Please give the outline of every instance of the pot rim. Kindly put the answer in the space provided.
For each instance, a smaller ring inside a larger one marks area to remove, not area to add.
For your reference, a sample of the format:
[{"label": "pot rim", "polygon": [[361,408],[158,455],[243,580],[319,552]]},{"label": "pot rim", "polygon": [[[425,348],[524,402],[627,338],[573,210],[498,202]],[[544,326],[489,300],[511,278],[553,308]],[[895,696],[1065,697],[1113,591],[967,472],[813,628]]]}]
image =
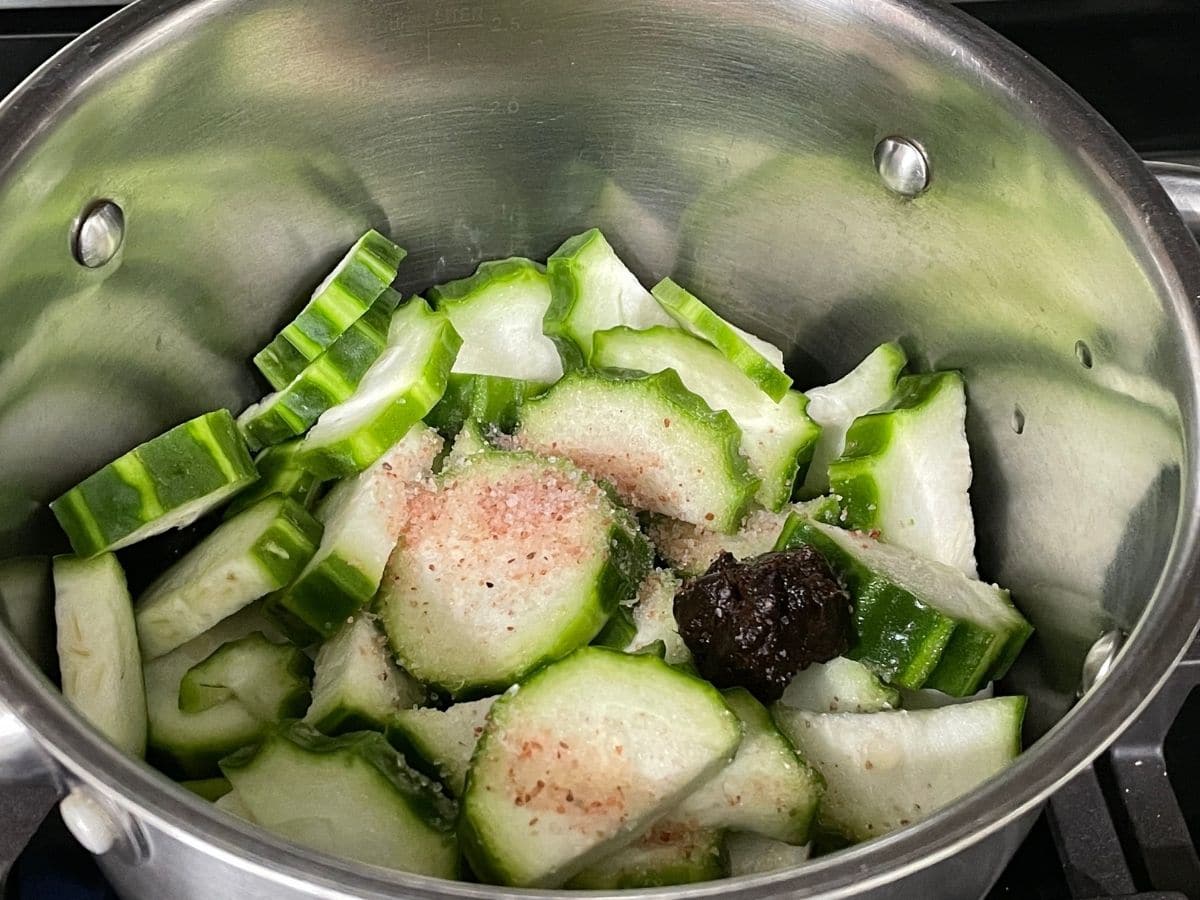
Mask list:
[{"label": "pot rim", "polygon": [[[1107,676],[999,777],[920,823],[867,843],[809,862],[802,868],[693,886],[607,893],[622,897],[746,897],[786,891],[807,896],[847,896],[886,884],[952,856],[1033,811],[1052,792],[1089,764],[1146,707],[1196,633],[1190,621],[1200,553],[1200,516],[1194,515],[1200,471],[1200,330],[1191,298],[1200,298],[1200,252],[1164,193],[1131,149],[1102,118],[1049,71],[965,13],[916,0],[891,0],[890,24],[950,56],[952,52],[971,59],[975,76],[1013,101],[1027,104],[1059,145],[1070,148],[1117,203],[1157,263],[1192,375],[1180,400],[1185,456],[1179,516],[1173,542],[1154,594]],[[545,892],[446,881],[359,864],[300,848],[226,815],[139,760],[124,755],[75,714],[6,628],[0,628],[0,684],[6,685],[3,699],[74,779],[119,799],[120,806],[173,838],[276,883],[286,883],[325,895],[404,893],[409,896],[479,898],[547,896]],[[167,42],[177,31],[218,15],[229,0],[139,0],[62,49],[0,103],[0,121],[11,123],[0,135],[0,182],[104,68],[121,66]]]}]

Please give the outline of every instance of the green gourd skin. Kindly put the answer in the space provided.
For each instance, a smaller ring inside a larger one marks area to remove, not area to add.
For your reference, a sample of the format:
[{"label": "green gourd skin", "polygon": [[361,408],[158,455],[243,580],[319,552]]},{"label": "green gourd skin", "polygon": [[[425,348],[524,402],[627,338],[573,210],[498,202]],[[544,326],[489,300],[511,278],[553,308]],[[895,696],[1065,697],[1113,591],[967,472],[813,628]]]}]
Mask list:
[{"label": "green gourd skin", "polygon": [[254,358],[254,363],[276,391],[282,389],[316,359],[356,322],[390,285],[407,252],[374,230],[370,230],[355,243],[330,275],[319,287],[299,315]]},{"label": "green gourd skin", "polygon": [[49,505],[69,539],[76,554],[85,558],[122,547],[170,529],[184,527],[257,480],[259,475],[230,413],[223,409],[192,419],[139,446],[96,472]]},{"label": "green gourd skin", "polygon": [[385,348],[390,319],[401,298],[393,290],[388,290],[323,353],[304,367],[290,382],[242,413],[238,423],[252,448],[274,445],[302,435],[329,409],[351,397],[368,370]]}]

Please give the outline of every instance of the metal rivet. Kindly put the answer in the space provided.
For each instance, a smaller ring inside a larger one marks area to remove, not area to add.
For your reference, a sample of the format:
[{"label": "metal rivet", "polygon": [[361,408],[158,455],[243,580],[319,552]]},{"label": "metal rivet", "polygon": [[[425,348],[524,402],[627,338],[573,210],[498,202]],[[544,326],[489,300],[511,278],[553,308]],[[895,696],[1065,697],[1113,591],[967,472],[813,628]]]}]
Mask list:
[{"label": "metal rivet", "polygon": [[95,204],[84,213],[76,229],[73,242],[73,254],[80,264],[89,268],[97,268],[105,265],[115,257],[123,242],[125,225],[123,209],[114,202],[105,200]]},{"label": "metal rivet", "polygon": [[1090,370],[1093,366],[1093,358],[1091,350],[1087,343],[1082,340],[1078,340],[1075,345],[1075,351],[1076,357],[1081,366]]},{"label": "metal rivet", "polygon": [[111,854],[128,865],[140,865],[150,858],[150,849],[147,837],[139,824],[126,813],[97,792],[83,785],[75,785],[59,804],[59,810],[64,823],[70,832],[83,847],[95,855]]},{"label": "metal rivet", "polygon": [[1011,427],[1014,433],[1018,435],[1023,434],[1026,422],[1025,414],[1019,406],[1015,406],[1012,412],[1011,421]]},{"label": "metal rivet", "polygon": [[916,143],[903,137],[889,136],[879,142],[874,152],[874,160],[875,166],[885,186],[895,193],[908,198],[915,197],[927,189],[930,179],[929,165],[924,150]]},{"label": "metal rivet", "polygon": [[1124,642],[1125,636],[1120,630],[1111,630],[1102,635],[1088,650],[1082,665],[1080,689],[1080,697],[1108,675]]},{"label": "metal rivet", "polygon": [[108,853],[116,844],[121,835],[120,828],[106,808],[85,789],[76,787],[60,803],[59,807],[62,818],[69,831],[84,848],[93,854],[98,855]]}]

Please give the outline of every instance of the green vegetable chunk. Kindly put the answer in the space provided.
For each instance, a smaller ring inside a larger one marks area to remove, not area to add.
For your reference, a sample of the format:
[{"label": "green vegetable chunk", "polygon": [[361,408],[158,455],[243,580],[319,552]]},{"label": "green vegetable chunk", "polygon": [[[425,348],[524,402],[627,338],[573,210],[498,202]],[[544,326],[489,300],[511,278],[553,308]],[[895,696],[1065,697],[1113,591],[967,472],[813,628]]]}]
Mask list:
[{"label": "green vegetable chunk", "polygon": [[166,531],[187,526],[256,480],[259,476],[229,411],[219,410],[192,419],[139,446],[93,474],[49,505],[79,556],[88,557],[121,548]]},{"label": "green vegetable chunk", "polygon": [[185,713],[179,706],[181,684],[187,673],[225,644],[259,632],[275,637],[275,631],[264,617],[259,604],[253,605],[219,622],[211,629],[167,654],[144,663],[144,674],[149,728],[148,739],[148,758],[163,770],[195,778],[203,778],[216,774],[218,760],[227,754],[254,741],[276,717],[264,721],[234,698],[197,713]]},{"label": "green vegetable chunk", "polygon": [[320,636],[328,637],[374,596],[404,520],[403,512],[406,496],[431,474],[432,466],[442,446],[442,440],[431,428],[419,423],[366,470],[335,485],[316,512],[324,527],[319,547],[288,587],[272,598],[272,609],[280,610]]},{"label": "green vegetable chunk", "polygon": [[448,317],[463,341],[453,368],[454,373],[486,375],[549,384],[563,376],[563,366],[554,342],[543,334],[543,321],[551,302],[551,287],[543,267],[527,259],[513,258],[481,263],[473,276],[432,288],[428,293],[429,301]]},{"label": "green vegetable chunk", "polygon": [[401,710],[392,717],[387,733],[393,744],[401,747],[444,783],[449,793],[457,797],[462,795],[474,750],[486,724],[489,712],[496,698],[489,697],[455,704],[444,710],[432,708],[410,708]]},{"label": "green vegetable chunk", "polygon": [[989,699],[996,695],[994,683],[989,682],[976,693],[960,697],[949,694],[942,691],[930,688],[925,688],[913,690],[904,689],[899,691],[899,701],[898,708],[911,710],[940,708],[945,706],[985,699]]},{"label": "green vegetable chunk", "polygon": [[363,611],[345,623],[319,650],[316,658],[312,700],[304,720],[323,733],[334,735],[357,730],[385,730],[399,714],[425,700],[425,693],[421,686],[395,665],[376,616]]},{"label": "green vegetable chunk", "polygon": [[244,411],[237,421],[252,448],[278,444],[304,434],[327,410],[349,399],[386,346],[390,320],[401,298],[396,292],[388,288],[363,316],[351,325],[324,353],[308,364],[287,384]]},{"label": "green vegetable chunk", "polygon": [[966,405],[963,381],[956,371],[900,378],[895,394],[885,406],[856,420],[847,433],[843,454],[828,466],[832,493],[841,497],[846,528],[879,532],[885,540],[956,568],[973,578],[976,574],[974,555],[974,523],[968,492],[973,475],[965,428]]},{"label": "green vegetable chunk", "polygon": [[490,375],[462,374],[450,373],[445,394],[426,418],[427,423],[446,435],[456,434],[467,422],[474,421],[485,427],[507,432],[515,428],[521,406],[527,401],[543,394],[550,386],[546,383],[522,380]]},{"label": "green vegetable chunk", "polygon": [[459,465],[475,454],[495,449],[489,439],[490,428],[483,426],[474,420],[466,420],[458,431],[451,447],[442,460],[440,471],[447,472]]},{"label": "green vegetable chunk", "polygon": [[311,472],[299,465],[297,454],[301,441],[297,439],[267,448],[256,456],[254,462],[260,476],[259,480],[237,496],[227,507],[223,515],[228,519],[272,495],[277,494],[293,499],[306,509],[310,510],[321,488],[321,481]]},{"label": "green vegetable chunk", "polygon": [[668,817],[693,829],[714,828],[748,832],[797,845],[807,844],[823,789],[821,779],[797,754],[792,745],[779,731],[768,710],[744,689],[734,688],[723,692],[726,702],[742,722],[744,736],[734,759],[709,781],[688,797]]},{"label": "green vegetable chunk", "polygon": [[989,680],[1003,676],[1033,630],[1002,589],[967,578],[959,570],[856,532],[846,531],[795,516],[788,521],[777,545],[781,549],[807,544],[822,554],[853,596],[856,641],[848,656],[864,663],[884,680],[905,688],[931,687],[958,696],[971,695]]},{"label": "green vegetable chunk", "polygon": [[[628,611],[628,631],[621,634],[624,639],[607,645],[627,652],[634,653],[661,646],[663,659],[671,665],[689,665],[692,661],[691,654],[679,633],[673,610],[674,598],[682,583],[670,570],[656,569],[648,574],[639,587],[633,604]],[[618,620],[615,616],[610,626]]]},{"label": "green vegetable chunk", "polygon": [[[237,792],[231,789],[214,801],[214,806],[230,814],[255,824],[254,819],[248,807],[241,800]],[[228,783],[226,778],[219,779]]]},{"label": "green vegetable chunk", "polygon": [[719,316],[697,298],[667,277],[652,289],[652,294],[671,317],[687,331],[707,341],[773,400],[780,403],[786,395],[793,381],[784,371],[783,355],[780,350],[767,342],[734,326]]},{"label": "green vegetable chunk", "polygon": [[429,413],[442,396],[462,340],[444,314],[432,311],[423,299],[413,298],[394,312],[389,329],[386,348],[364,376],[352,397],[325,412],[307,436],[301,451],[302,463],[322,478],[336,478],[354,474],[371,465]]},{"label": "green vegetable chunk", "polygon": [[843,453],[847,431],[855,420],[885,405],[892,397],[898,377],[907,363],[907,357],[898,343],[885,343],[872,352],[851,372],[836,382],[805,391],[809,398],[808,413],[822,428],[803,484],[802,495],[814,496],[829,492],[829,464]]},{"label": "green vegetable chunk", "polygon": [[381,735],[369,731],[329,739],[299,721],[274,729],[261,743],[222,760],[221,767],[243,809],[255,823],[286,838],[320,851],[367,863],[442,878],[455,878],[459,873],[458,853],[453,831],[455,807],[428,779],[411,769]]},{"label": "green vegetable chunk", "polygon": [[701,398],[687,390],[673,370],[652,374],[572,372],[541,397],[525,404],[515,437],[518,445],[542,454],[567,457],[594,476],[611,482],[627,504],[723,532],[736,531],[760,484],[750,473],[740,452],[741,432],[727,412],[714,412]]},{"label": "green vegetable chunk", "polygon": [[768,396],[720,351],[704,340],[674,328],[657,327],[640,331],[619,327],[594,334],[593,366],[654,373],[672,368],[687,389],[701,397],[712,409],[727,411],[741,431],[741,451],[754,475],[761,480],[755,499],[765,507],[776,512],[791,499],[798,475],[805,469],[821,428],[806,414],[807,398],[801,393],[789,390],[777,401]]},{"label": "green vegetable chunk", "polygon": [[619,603],[629,598],[650,564],[650,551],[628,515],[614,505],[602,488],[568,462],[542,460],[528,453],[484,451],[443,474],[437,487],[414,498],[396,550],[389,561],[376,604],[400,663],[413,676],[458,698],[501,691],[539,666],[588,643],[600,630]]},{"label": "green vegetable chunk", "polygon": [[261,631],[223,644],[216,651],[187,671],[179,686],[179,710],[185,713],[199,713],[235,699],[259,720],[268,721],[301,715],[309,702],[312,663],[298,647],[271,642]]},{"label": "green vegetable chunk", "polygon": [[432,288],[427,295],[436,308],[446,314],[463,340],[444,395],[426,419],[445,434],[455,434],[468,419],[506,430],[515,426],[517,411],[524,399],[537,396],[564,373],[556,344],[543,334],[543,321],[551,300],[551,288],[543,267],[527,259],[514,258],[482,263],[473,276]]},{"label": "green vegetable chunk", "polygon": [[290,581],[314,553],[321,534],[321,525],[295,501],[275,494],[224,523],[150,585],[139,600],[134,614],[143,656],[149,659],[165,654],[201,634],[225,618]]},{"label": "green vegetable chunk", "polygon": [[843,657],[837,657],[825,663],[814,663],[797,673],[782,695],[778,703],[791,708],[823,713],[844,712],[870,713],[900,707],[900,692],[882,683],[877,675],[863,663]]},{"label": "green vegetable chunk", "polygon": [[731,832],[726,835],[724,848],[729,862],[729,874],[733,877],[758,874],[796,867],[808,860],[811,850],[810,845],[796,846],[750,834]]},{"label": "green vegetable chunk", "polygon": [[606,859],[594,863],[573,877],[565,886],[572,889],[617,890],[679,885],[719,879],[728,874],[723,851],[722,832],[714,829],[694,829],[669,821],[655,824],[644,834]]},{"label": "green vegetable chunk", "polygon": [[824,714],[795,710],[777,718],[782,729],[825,779],[828,788],[819,810],[819,827],[852,841],[864,841],[923,819],[1004,769],[1019,754],[1026,697],[1003,697],[930,710]]},{"label": "green vegetable chunk", "polygon": [[180,785],[189,791],[211,802],[215,802],[229,793],[231,789],[230,783],[223,777],[214,777],[212,778],[198,779],[181,781]]},{"label": "green vegetable chunk", "polygon": [[674,322],[619,258],[601,232],[594,228],[566,240],[549,258],[546,264],[553,298],[544,320],[544,332],[556,342],[563,357],[573,367],[591,360],[593,333],[622,325],[638,329],[659,325],[671,326]]},{"label": "green vegetable chunk", "polygon": [[54,557],[53,568],[58,656],[62,690],[68,702],[120,749],[139,757],[145,753],[147,725],[146,702],[141,663],[130,597],[123,570],[113,554],[104,554],[87,560],[66,556]]},{"label": "green vegetable chunk", "polygon": [[316,359],[356,322],[390,285],[406,252],[374,230],[370,230],[352,246],[346,255],[316,290],[300,314],[265,348],[254,357],[254,363],[275,389],[282,389]]},{"label": "green vegetable chunk", "polygon": [[496,701],[474,756],[462,803],[458,834],[474,872],[487,882],[526,887],[557,887],[629,842],[670,811],[675,804],[728,763],[741,740],[741,724],[714,688],[650,655],[630,655],[589,646],[544,669]]}]

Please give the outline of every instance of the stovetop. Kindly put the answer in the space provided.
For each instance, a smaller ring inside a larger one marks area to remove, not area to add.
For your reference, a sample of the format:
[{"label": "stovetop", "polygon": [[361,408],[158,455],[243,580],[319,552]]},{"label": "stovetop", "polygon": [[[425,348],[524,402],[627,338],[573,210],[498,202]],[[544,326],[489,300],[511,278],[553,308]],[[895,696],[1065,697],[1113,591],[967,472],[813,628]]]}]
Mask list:
[{"label": "stovetop", "polygon": [[[988,900],[1200,900],[1200,640],[1141,719],[1100,759],[1055,795]],[[1191,101],[1200,97],[1200,68],[1195,59],[1200,42],[1200,0],[958,0],[962,8],[992,26],[1048,66],[1096,107],[1140,153],[1157,156],[1200,155],[1200,118]],[[0,0],[0,96],[6,93],[52,52],[118,7],[82,0]],[[7,897],[106,900],[113,897],[91,859],[77,847],[56,815],[49,818],[9,878]]]}]

